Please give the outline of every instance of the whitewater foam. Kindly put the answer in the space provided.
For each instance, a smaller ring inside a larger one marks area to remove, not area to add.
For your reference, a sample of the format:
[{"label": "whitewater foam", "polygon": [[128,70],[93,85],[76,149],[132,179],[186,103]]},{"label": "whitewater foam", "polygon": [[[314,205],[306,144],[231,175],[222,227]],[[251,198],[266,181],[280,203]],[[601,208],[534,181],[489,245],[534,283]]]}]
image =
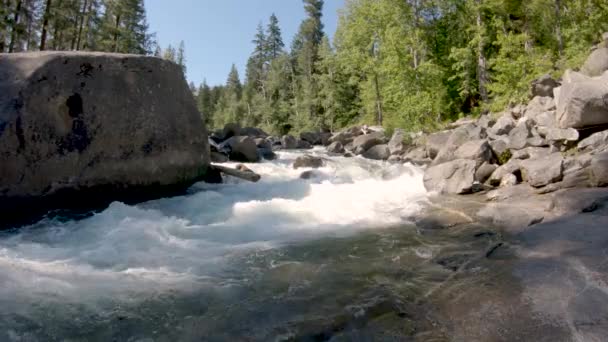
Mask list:
[{"label": "whitewater foam", "polygon": [[358,158],[328,157],[320,149],[311,152],[327,159],[326,166],[316,171],[317,177],[306,181],[298,177],[305,169],[294,170],[291,165],[300,152],[279,152],[277,161],[246,165],[263,176],[259,183],[244,183],[231,178],[223,185],[196,184],[188,195],[149,202],[134,206],[115,202],[102,212],[83,220],[66,222],[44,221],[18,231],[0,235],[0,306],[14,305],[24,298],[35,300],[68,299],[81,302],[98,298],[133,298],[134,294],[169,291],[186,291],[221,280],[223,263],[230,257],[258,249],[267,249],[302,240],[327,236],[342,236],[362,230],[399,224],[416,211],[426,195],[422,180],[422,171],[410,165],[395,165]]}]

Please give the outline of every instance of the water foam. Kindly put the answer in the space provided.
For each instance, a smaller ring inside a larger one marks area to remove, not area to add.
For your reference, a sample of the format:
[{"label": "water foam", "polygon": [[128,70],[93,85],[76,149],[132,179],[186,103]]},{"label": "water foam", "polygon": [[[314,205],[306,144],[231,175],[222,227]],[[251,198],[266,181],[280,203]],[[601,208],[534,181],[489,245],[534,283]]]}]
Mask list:
[{"label": "water foam", "polygon": [[317,176],[309,181],[298,178],[303,169],[295,170],[290,166],[300,152],[280,152],[278,161],[247,165],[263,177],[259,183],[244,183],[231,179],[224,185],[197,184],[190,195],[153,201],[135,206],[113,203],[108,209],[87,219],[63,223],[48,221],[0,236],[0,305],[8,305],[20,297],[67,298],[80,302],[87,298],[117,297],[173,290],[186,291],[221,278],[222,265],[227,258],[257,249],[265,249],[304,239],[350,234],[359,230],[398,224],[418,209],[426,194],[422,181],[422,171],[410,165],[394,165],[357,158],[327,157],[319,149],[312,152],[327,158],[326,166],[316,171]]}]

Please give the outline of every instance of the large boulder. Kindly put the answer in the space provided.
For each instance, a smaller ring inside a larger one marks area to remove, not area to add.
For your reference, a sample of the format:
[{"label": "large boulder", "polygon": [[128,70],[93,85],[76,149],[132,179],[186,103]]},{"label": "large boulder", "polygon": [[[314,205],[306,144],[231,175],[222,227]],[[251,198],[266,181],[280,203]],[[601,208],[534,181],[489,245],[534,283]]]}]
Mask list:
[{"label": "large boulder", "polygon": [[478,140],[484,138],[484,134],[479,127],[473,124],[467,124],[455,129],[447,140],[447,141],[438,153],[432,164],[437,165],[457,158],[455,153],[458,148],[465,143],[471,140]]},{"label": "large boulder", "polygon": [[313,148],[312,144],[311,144],[307,141],[299,139],[297,139],[297,148],[300,149],[311,149]]},{"label": "large boulder", "polygon": [[603,131],[595,133],[583,140],[578,143],[577,148],[582,151],[601,150],[608,150],[608,130]]},{"label": "large boulder", "polygon": [[405,132],[401,129],[395,129],[395,130],[388,144],[388,146],[391,155],[399,155],[404,153],[406,147],[404,142],[405,136]]},{"label": "large boulder", "polygon": [[424,174],[424,183],[426,190],[446,194],[463,194],[471,192],[475,181],[475,169],[476,163],[472,160],[458,159],[452,161],[429,167]]},{"label": "large boulder", "polygon": [[535,80],[531,84],[531,91],[532,97],[538,96],[545,97],[553,97],[553,89],[560,84],[550,76],[551,75],[546,74]]},{"label": "large boulder", "polygon": [[357,154],[361,154],[366,151],[370,148],[376,145],[383,144],[385,141],[385,137],[383,132],[372,132],[372,133],[361,135],[357,137],[353,140],[353,144],[352,147],[356,155]]},{"label": "large boulder", "polygon": [[372,147],[363,153],[362,156],[368,159],[379,160],[387,160],[390,156],[391,155],[389,147],[385,144],[380,144],[382,145],[376,145]]},{"label": "large boulder", "polygon": [[0,54],[0,215],[4,224],[23,215],[32,216],[51,207],[85,206],[89,201],[99,205],[113,200],[136,201],[141,198],[160,196],[164,189],[188,186],[205,174],[209,164],[209,145],[206,130],[191,93],[180,68],[175,64],[155,57],[99,53],[61,52],[39,52],[35,53]]},{"label": "large boulder", "polygon": [[587,81],[567,83],[561,86],[557,107],[556,115],[559,127],[564,128],[583,128],[589,126],[608,124],[608,72],[601,77]]},{"label": "large boulder", "polygon": [[335,142],[339,142],[344,146],[350,143],[354,140],[354,136],[353,134],[349,132],[343,131],[344,132],[340,132],[336,133],[329,138],[328,143],[330,144]]},{"label": "large boulder", "polygon": [[493,153],[491,148],[487,140],[483,139],[474,140],[468,141],[463,144],[455,151],[454,156],[458,159],[469,159],[477,161],[477,165],[481,165],[485,162],[490,162],[493,158]]},{"label": "large boulder", "polygon": [[281,144],[283,149],[297,149],[298,147],[298,139],[297,139],[291,135],[284,135],[281,139]]},{"label": "large boulder", "polygon": [[592,52],[586,61],[581,69],[581,72],[586,75],[592,77],[601,75],[608,70],[608,48],[599,48]]},{"label": "large boulder", "polygon": [[327,147],[327,151],[331,153],[344,153],[345,150],[343,145],[338,141],[332,143]]},{"label": "large boulder", "polygon": [[[227,123],[224,127],[222,131],[221,140],[224,141],[234,136],[238,136],[241,135],[241,128],[240,124],[236,123]],[[247,134],[242,134],[245,135]]]},{"label": "large boulder", "polygon": [[302,168],[319,168],[323,166],[324,162],[322,158],[317,157],[310,155],[306,155],[296,158],[296,159],[293,165],[294,170],[295,169]]},{"label": "large boulder", "polygon": [[266,132],[259,128],[255,127],[244,127],[239,130],[239,134],[236,135],[238,135],[247,136],[255,138],[265,138],[269,136]]},{"label": "large boulder", "polygon": [[427,136],[426,139],[425,144],[428,157],[432,159],[436,158],[436,157],[440,150],[444,147],[451,135],[453,131],[440,131],[442,132],[433,133]]},{"label": "large boulder", "polygon": [[591,178],[594,186],[608,186],[608,152],[604,152],[594,156],[591,162],[590,168],[591,174]]},{"label": "large boulder", "polygon": [[527,146],[528,142],[528,138],[532,137],[531,126],[531,122],[523,117],[512,130],[509,134],[508,145],[509,149],[521,149]]},{"label": "large boulder", "polygon": [[300,139],[307,142],[312,145],[320,145],[322,142],[321,137],[321,133],[319,132],[302,132],[300,135]]},{"label": "large boulder", "polygon": [[509,134],[511,130],[515,127],[515,121],[510,116],[504,115],[499,118],[498,119],[494,125],[490,128],[489,133],[495,135],[504,135]]},{"label": "large boulder", "polygon": [[229,156],[230,160],[244,162],[257,162],[260,158],[256,144],[253,138],[246,136],[236,136],[229,139],[222,144],[228,146],[230,150]]},{"label": "large boulder", "polygon": [[563,179],[564,160],[560,153],[555,153],[545,157],[534,159],[528,159],[521,162],[521,168],[522,178],[534,187],[542,187],[559,181]]}]

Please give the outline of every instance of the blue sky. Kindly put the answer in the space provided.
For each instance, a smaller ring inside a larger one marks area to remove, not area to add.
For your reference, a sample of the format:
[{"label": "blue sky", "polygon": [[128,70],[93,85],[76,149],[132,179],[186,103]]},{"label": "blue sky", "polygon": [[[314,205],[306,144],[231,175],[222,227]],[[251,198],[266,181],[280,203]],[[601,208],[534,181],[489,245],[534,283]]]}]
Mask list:
[{"label": "blue sky", "polygon": [[[292,39],[305,15],[302,0],[145,0],[150,30],[157,33],[157,39],[163,48],[170,44],[176,47],[182,39],[185,43],[187,63],[187,78],[198,86],[205,78],[210,85],[224,84],[232,63],[236,64],[242,79],[246,62],[253,49],[252,40],[259,22],[263,21],[265,25],[273,11],[278,17],[286,46],[289,47]],[[325,0],[324,17],[325,31],[332,38],[337,25],[338,9],[344,5],[344,0]]]}]

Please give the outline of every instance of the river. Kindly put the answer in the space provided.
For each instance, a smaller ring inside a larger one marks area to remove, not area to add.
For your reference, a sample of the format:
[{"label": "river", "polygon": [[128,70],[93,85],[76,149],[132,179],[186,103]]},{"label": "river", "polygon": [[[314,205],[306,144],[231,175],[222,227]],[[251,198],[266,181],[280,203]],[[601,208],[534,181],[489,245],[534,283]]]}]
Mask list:
[{"label": "river", "polygon": [[[246,165],[263,177],[257,184],[228,179],[221,185],[195,184],[185,196],[152,201],[133,206],[113,202],[106,210],[79,220],[44,220],[31,226],[0,233],[0,341],[174,341],[405,340],[426,329],[433,331],[424,297],[451,276],[450,261],[436,263],[436,257],[442,251],[463,245],[462,237],[431,229],[422,230],[410,220],[427,200],[422,170],[409,164],[391,164],[363,159],[328,156],[321,148],[310,153],[326,158],[326,166],[315,171],[315,177],[305,180],[299,177],[304,169],[294,170],[291,165],[303,152],[278,152],[278,160]],[[477,249],[472,241],[465,249]]]}]

